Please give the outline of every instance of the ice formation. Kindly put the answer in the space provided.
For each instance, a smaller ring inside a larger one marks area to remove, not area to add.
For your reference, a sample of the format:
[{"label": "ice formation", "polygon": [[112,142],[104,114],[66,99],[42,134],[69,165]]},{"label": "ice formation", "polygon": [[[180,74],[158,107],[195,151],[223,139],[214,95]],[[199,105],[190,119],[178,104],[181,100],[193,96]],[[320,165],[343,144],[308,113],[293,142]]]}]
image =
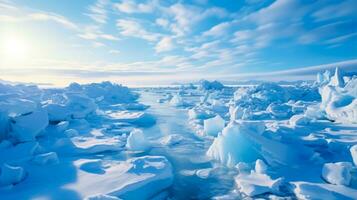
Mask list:
[{"label": "ice formation", "polygon": [[220,90],[224,88],[224,85],[218,81],[215,81],[217,80],[211,82],[206,80],[200,80],[199,83],[199,87],[197,87],[201,90]]},{"label": "ice formation", "polygon": [[254,198],[341,199],[355,199],[357,195],[357,159],[356,112],[357,76],[344,76],[343,72],[336,68],[335,74],[328,72],[318,74],[315,82],[299,82],[286,85],[279,83],[259,83],[247,86],[224,86],[218,82],[201,81],[198,87],[192,86],[130,89],[124,86],[107,82],[87,84],[73,83],[65,88],[40,88],[36,86],[0,84],[0,199],[31,199],[39,197],[46,199],[59,196],[64,199],[227,199]]},{"label": "ice formation", "polygon": [[11,166],[7,164],[3,164],[1,168],[0,181],[0,186],[6,186],[18,183],[25,177],[25,172],[23,168],[18,166]]},{"label": "ice formation", "polygon": [[325,163],[322,169],[322,177],[328,182],[332,184],[339,185],[344,185],[348,186],[349,185],[351,180],[351,176],[352,164],[348,162],[340,162],[336,163]]},{"label": "ice formation", "polygon": [[356,100],[357,94],[356,89],[357,77],[353,77],[347,84],[345,84],[342,76],[337,67],[334,75],[328,83],[325,83],[328,81],[324,81],[325,84],[320,87],[320,92],[322,100],[321,104],[321,108],[326,114],[329,119],[340,122],[345,123],[357,123],[357,98]]},{"label": "ice formation", "polygon": [[126,146],[129,150],[136,151],[146,151],[150,146],[150,144],[148,140],[142,130],[136,129],[135,129],[131,131],[127,139],[127,143]]},{"label": "ice formation", "polygon": [[357,144],[353,146],[350,148],[350,151],[352,158],[353,161],[355,166],[357,167]]},{"label": "ice formation", "polygon": [[214,117],[209,119],[204,120],[204,131],[206,135],[215,136],[217,136],[219,132],[221,132],[223,129],[225,125],[225,122],[223,118],[218,115]]}]

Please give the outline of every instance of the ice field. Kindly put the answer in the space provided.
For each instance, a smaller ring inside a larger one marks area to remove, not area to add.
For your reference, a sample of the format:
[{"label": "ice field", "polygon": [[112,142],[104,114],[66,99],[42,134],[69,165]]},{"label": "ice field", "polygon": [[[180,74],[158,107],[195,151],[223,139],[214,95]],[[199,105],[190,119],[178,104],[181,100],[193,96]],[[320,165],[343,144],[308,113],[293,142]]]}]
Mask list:
[{"label": "ice field", "polygon": [[196,84],[183,85],[178,87],[132,88],[107,82],[80,85],[75,82],[64,88],[43,88],[33,85],[22,85],[0,84],[0,199],[83,199],[98,200],[131,199],[334,199],[357,199],[357,76],[346,76],[337,69],[317,74],[316,81],[284,85],[266,82],[250,86],[225,86],[216,80],[212,82],[203,80]]}]

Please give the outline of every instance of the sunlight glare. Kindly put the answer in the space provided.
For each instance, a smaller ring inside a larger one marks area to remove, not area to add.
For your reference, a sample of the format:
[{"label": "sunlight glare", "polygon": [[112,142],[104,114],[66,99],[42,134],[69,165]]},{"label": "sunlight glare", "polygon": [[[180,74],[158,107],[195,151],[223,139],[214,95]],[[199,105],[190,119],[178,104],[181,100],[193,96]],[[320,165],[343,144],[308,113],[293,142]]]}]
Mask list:
[{"label": "sunlight glare", "polygon": [[16,61],[18,59],[25,59],[28,55],[28,46],[25,40],[22,38],[14,36],[8,36],[10,37],[5,37],[2,43],[2,55],[6,57],[4,58],[8,60],[12,60]]}]

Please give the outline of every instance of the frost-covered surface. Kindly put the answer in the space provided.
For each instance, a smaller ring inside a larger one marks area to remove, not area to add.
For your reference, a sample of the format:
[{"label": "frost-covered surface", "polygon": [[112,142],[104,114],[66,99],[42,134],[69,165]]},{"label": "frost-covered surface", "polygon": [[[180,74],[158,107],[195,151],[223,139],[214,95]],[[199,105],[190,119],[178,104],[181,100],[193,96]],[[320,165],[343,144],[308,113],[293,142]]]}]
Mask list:
[{"label": "frost-covered surface", "polygon": [[227,87],[218,82],[201,81],[197,87],[192,84],[175,88],[159,88],[133,89],[107,82],[82,85],[74,83],[63,89],[41,89],[35,86],[0,84],[0,199],[188,199],[247,199],[251,198],[274,199],[284,198],[293,199],[356,199],[357,195],[357,89],[357,77],[346,77],[340,70],[335,71],[318,74],[315,83],[300,82],[290,85],[281,85],[267,82],[251,86]]}]

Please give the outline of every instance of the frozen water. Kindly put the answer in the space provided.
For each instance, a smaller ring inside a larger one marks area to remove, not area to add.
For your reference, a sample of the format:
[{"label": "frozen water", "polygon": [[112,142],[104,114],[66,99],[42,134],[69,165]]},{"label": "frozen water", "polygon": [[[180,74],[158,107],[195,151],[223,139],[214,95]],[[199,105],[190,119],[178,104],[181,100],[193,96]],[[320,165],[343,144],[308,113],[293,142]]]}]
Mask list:
[{"label": "frozen water", "polygon": [[343,199],[347,199],[352,200],[353,198],[354,200],[357,195],[357,190],[344,186],[339,185],[325,184],[318,183],[300,182],[294,182],[293,184],[295,185],[294,192],[297,198],[300,199],[305,200],[326,199],[336,199],[334,200]]},{"label": "frozen water", "polygon": [[11,119],[11,127],[13,136],[15,137],[18,142],[34,141],[37,135],[46,128],[49,122],[47,112],[44,110],[36,110],[36,111],[29,113],[29,114],[17,116]]},{"label": "frozen water", "polygon": [[150,143],[144,134],[142,130],[138,129],[135,129],[131,131],[128,137],[126,145],[127,149],[134,151],[144,151],[148,150],[151,145],[150,144]]},{"label": "frozen water", "polygon": [[214,117],[209,119],[204,120],[204,131],[206,135],[213,136],[217,136],[219,132],[221,132],[225,126],[225,122],[223,118],[218,115]]},{"label": "frozen water", "polygon": [[350,152],[355,166],[357,167],[357,144],[355,145],[350,148]]},{"label": "frozen water", "polygon": [[3,164],[1,168],[0,181],[0,186],[7,186],[13,184],[19,183],[25,176],[25,172],[23,168],[18,166],[11,166],[7,164]]},{"label": "frozen water", "polygon": [[218,81],[215,81],[217,80],[211,82],[206,80],[200,80],[199,83],[199,87],[197,87],[201,90],[220,90],[224,88],[224,85]]},{"label": "frozen water", "polygon": [[160,88],[132,89],[108,82],[79,85],[75,83],[65,88],[41,89],[35,86],[17,85],[0,85],[0,166],[1,199],[55,199],[59,197],[65,199],[229,199],[253,198],[328,199],[354,199],[357,195],[356,157],[357,141],[356,111],[357,77],[345,77],[343,72],[337,70],[333,76],[328,72],[318,75],[315,83],[296,83],[289,85],[274,83],[262,83],[251,86],[228,87],[216,82],[202,81],[198,88],[191,85],[178,88]]},{"label": "frozen water", "polygon": [[344,185],[348,186],[350,184],[351,178],[351,174],[352,164],[348,162],[339,162],[337,163],[325,163],[322,169],[322,177],[329,183],[337,185]]},{"label": "frozen water", "polygon": [[39,154],[34,157],[32,161],[37,164],[42,165],[55,164],[59,163],[59,160],[57,154],[54,152],[49,152],[47,153]]},{"label": "frozen water", "polygon": [[253,172],[249,173],[251,174],[242,174],[238,175],[235,179],[239,191],[249,196],[254,196],[262,194],[269,193],[279,194],[280,192],[280,188],[283,184],[283,179],[280,178],[275,180],[268,176],[269,175]]}]

